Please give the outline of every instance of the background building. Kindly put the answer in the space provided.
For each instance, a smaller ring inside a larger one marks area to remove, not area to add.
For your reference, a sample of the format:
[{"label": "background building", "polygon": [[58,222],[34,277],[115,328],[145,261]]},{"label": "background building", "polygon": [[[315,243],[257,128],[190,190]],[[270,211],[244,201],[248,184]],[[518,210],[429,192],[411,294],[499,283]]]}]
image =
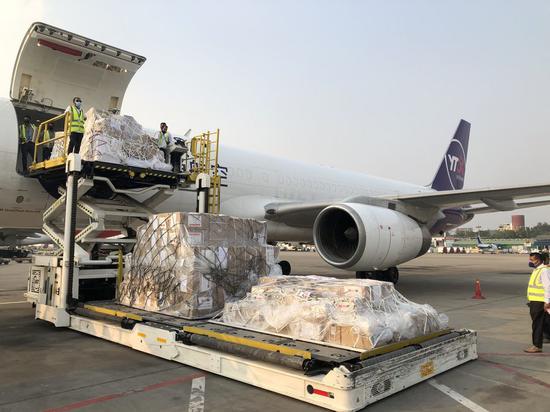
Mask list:
[{"label": "background building", "polygon": [[513,230],[513,225],[511,224],[502,224],[498,226],[497,230],[500,231],[504,231],[515,230],[514,228]]},{"label": "background building", "polygon": [[511,228],[513,230],[517,230],[524,229],[525,227],[525,216],[523,215],[512,215],[512,219]]}]

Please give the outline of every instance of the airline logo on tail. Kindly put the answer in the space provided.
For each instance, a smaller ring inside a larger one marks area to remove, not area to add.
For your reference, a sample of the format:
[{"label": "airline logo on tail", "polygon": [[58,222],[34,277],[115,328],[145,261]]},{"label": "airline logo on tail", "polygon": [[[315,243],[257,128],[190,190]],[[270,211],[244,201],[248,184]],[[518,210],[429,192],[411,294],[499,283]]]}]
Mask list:
[{"label": "airline logo on tail", "polygon": [[444,190],[458,190],[462,189],[464,185],[466,166],[470,126],[468,122],[461,120],[447,150],[431,186],[435,190],[441,191]]},{"label": "airline logo on tail", "polygon": [[445,159],[445,164],[449,183],[451,187],[446,190],[454,190],[461,189],[464,185],[466,153],[460,141],[453,139],[447,151]]}]

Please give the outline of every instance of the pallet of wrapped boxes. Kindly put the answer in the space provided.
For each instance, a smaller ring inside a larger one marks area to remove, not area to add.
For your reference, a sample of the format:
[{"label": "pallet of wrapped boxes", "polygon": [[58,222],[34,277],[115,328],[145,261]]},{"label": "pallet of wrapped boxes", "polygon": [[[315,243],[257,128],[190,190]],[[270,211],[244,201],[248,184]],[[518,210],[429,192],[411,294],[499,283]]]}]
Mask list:
[{"label": "pallet of wrapped boxes", "polygon": [[361,279],[339,279],[315,276],[279,276],[262,278],[259,285],[254,286],[244,299],[226,303],[220,321],[235,326],[290,336],[296,339],[312,340],[365,350],[391,343],[413,338],[441,330],[447,328],[448,318],[443,314],[438,314],[433,307],[412,302],[396,291],[392,283]]},{"label": "pallet of wrapped boxes", "polygon": [[154,215],[149,222],[138,229],[136,244],[132,253],[126,256],[124,279],[118,290],[118,299],[121,304],[150,311],[192,319],[209,318],[220,312],[226,302],[244,297],[261,278],[280,270],[276,263],[278,248],[266,244],[266,223],[251,219],[244,219],[221,215],[177,212]]},{"label": "pallet of wrapped boxes", "polygon": [[[154,131],[143,128],[132,116],[115,114],[107,111],[90,108],[86,113],[86,118],[83,137],[81,145],[80,154],[83,161],[93,161],[165,171],[171,171],[173,167],[165,162],[163,152],[158,148],[157,139]],[[54,143],[51,158],[54,159],[63,156],[64,142],[61,138]]]}]

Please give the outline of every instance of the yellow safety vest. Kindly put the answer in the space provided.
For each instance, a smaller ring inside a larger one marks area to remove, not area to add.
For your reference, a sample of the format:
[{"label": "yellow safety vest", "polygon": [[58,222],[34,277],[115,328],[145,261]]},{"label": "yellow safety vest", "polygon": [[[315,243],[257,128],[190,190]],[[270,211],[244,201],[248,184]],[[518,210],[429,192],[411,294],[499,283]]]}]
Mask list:
[{"label": "yellow safety vest", "polygon": [[[22,124],[21,123],[19,133],[20,131],[20,141],[21,143],[25,143],[31,141],[32,141],[32,139],[30,140],[27,139],[27,126],[24,124]],[[31,127],[33,131],[33,136],[37,128],[32,124],[30,124],[30,128]]]},{"label": "yellow safety vest", "polygon": [[158,139],[157,142],[158,146],[161,146],[163,142],[164,141],[167,146],[169,142],[168,131],[166,134],[160,131],[159,131],[158,135]]},{"label": "yellow safety vest", "polygon": [[527,293],[527,298],[529,301],[540,302],[544,302],[544,290],[541,278],[542,272],[543,270],[549,267],[542,265],[541,266],[533,270],[528,284]]},{"label": "yellow safety vest", "polygon": [[83,110],[78,110],[75,106],[71,106],[71,111],[72,117],[70,127],[70,132],[84,133],[84,121],[85,123]]}]

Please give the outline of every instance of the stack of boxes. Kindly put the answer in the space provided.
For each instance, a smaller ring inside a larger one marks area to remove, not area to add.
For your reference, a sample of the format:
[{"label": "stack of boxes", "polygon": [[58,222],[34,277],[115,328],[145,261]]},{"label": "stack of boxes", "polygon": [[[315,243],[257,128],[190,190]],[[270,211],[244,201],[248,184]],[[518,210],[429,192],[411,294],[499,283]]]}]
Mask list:
[{"label": "stack of boxes", "polygon": [[297,339],[313,340],[366,350],[385,344],[423,335],[445,328],[447,324],[446,315],[439,315],[430,305],[420,305],[409,301],[396,291],[391,283],[370,280],[354,279],[339,279],[311,276],[264,277],[259,285],[253,287],[245,299],[226,303],[222,317],[223,321],[228,324],[287,335]]},{"label": "stack of boxes", "polygon": [[122,304],[138,308],[192,319],[207,318],[219,313],[226,302],[243,297],[260,278],[268,275],[276,269],[277,248],[266,244],[266,224],[252,219],[242,219],[229,216],[179,212],[154,215],[149,222],[138,230],[136,245],[132,254],[127,256],[125,277],[119,288],[119,300]]},{"label": "stack of boxes", "polygon": [[[83,161],[98,161],[107,163],[118,164],[165,171],[171,171],[171,165],[164,162],[164,155],[159,149],[154,132],[145,130],[132,116],[114,114],[107,111],[90,108],[86,114],[85,129],[80,152]],[[63,140],[57,140],[54,145],[52,153],[52,159],[63,155]]]}]

